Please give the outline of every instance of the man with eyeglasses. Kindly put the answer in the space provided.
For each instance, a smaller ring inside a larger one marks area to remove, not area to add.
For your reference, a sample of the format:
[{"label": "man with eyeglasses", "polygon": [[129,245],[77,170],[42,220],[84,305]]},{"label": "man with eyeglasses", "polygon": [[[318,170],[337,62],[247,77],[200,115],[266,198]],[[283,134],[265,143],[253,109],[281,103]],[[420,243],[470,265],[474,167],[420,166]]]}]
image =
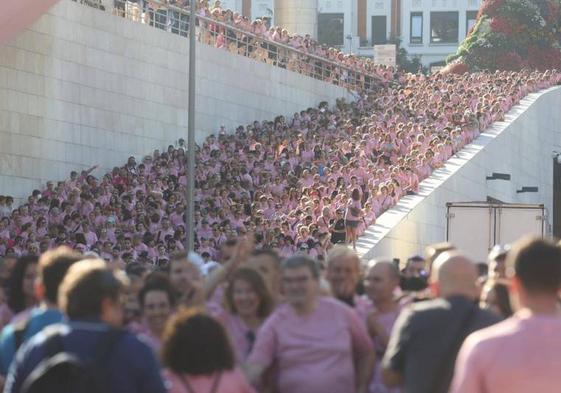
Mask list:
[{"label": "man with eyeglasses", "polygon": [[320,275],[317,262],[307,256],[299,255],[284,260],[282,267],[282,282],[286,303],[279,306],[264,324],[259,332],[252,352],[248,360],[247,370],[250,380],[257,383],[264,371],[276,362],[278,376],[275,389],[281,393],[318,393],[331,392],[346,393],[367,392],[374,360],[374,356],[369,338],[363,323],[351,308],[337,300],[319,295],[319,281]]}]

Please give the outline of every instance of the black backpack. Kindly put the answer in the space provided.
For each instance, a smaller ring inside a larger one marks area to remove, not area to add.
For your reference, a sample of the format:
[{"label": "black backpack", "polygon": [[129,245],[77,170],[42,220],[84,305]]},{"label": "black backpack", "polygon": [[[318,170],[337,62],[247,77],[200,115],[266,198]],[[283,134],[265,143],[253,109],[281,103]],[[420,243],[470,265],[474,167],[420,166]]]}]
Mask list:
[{"label": "black backpack", "polygon": [[106,333],[97,347],[93,358],[86,360],[80,359],[75,353],[64,351],[63,338],[58,331],[49,332],[44,344],[45,352],[45,357],[25,379],[22,385],[21,393],[103,393],[108,392],[106,384],[106,369],[107,359],[123,332],[122,330],[111,330]]}]

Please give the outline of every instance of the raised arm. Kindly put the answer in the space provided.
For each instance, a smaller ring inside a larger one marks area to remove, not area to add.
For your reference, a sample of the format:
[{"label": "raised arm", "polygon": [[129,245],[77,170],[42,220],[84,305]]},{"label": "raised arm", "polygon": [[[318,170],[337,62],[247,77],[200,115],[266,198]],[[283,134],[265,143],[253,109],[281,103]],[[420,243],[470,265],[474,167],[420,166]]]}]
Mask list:
[{"label": "raised arm", "polygon": [[248,234],[247,238],[240,238],[237,243],[233,255],[230,260],[220,267],[214,269],[207,279],[206,278],[204,288],[205,298],[208,300],[220,284],[226,281],[229,275],[239,266],[247,261],[251,252],[253,251],[255,242],[253,234]]}]

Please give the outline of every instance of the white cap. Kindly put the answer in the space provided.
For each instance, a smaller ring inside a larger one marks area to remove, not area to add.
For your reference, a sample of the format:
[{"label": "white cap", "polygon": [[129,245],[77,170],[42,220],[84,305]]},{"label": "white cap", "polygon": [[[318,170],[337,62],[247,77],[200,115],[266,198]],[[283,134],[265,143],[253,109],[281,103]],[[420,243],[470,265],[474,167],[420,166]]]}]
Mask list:
[{"label": "white cap", "polygon": [[198,254],[194,252],[190,251],[187,256],[187,259],[195,265],[202,271],[203,265],[205,264],[203,258]]}]

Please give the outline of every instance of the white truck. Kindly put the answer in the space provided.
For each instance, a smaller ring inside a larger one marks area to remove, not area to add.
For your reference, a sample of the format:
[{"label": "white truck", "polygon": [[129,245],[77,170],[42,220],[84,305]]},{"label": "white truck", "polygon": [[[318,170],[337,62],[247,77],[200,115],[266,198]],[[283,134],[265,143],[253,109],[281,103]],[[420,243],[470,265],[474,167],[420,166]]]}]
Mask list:
[{"label": "white truck", "polygon": [[477,202],[469,202],[465,203],[446,203],[447,211],[446,240],[453,244],[477,262],[485,262],[489,251],[496,244],[508,244],[527,234],[531,234],[541,237],[546,237],[547,219],[544,205],[512,204]]}]

